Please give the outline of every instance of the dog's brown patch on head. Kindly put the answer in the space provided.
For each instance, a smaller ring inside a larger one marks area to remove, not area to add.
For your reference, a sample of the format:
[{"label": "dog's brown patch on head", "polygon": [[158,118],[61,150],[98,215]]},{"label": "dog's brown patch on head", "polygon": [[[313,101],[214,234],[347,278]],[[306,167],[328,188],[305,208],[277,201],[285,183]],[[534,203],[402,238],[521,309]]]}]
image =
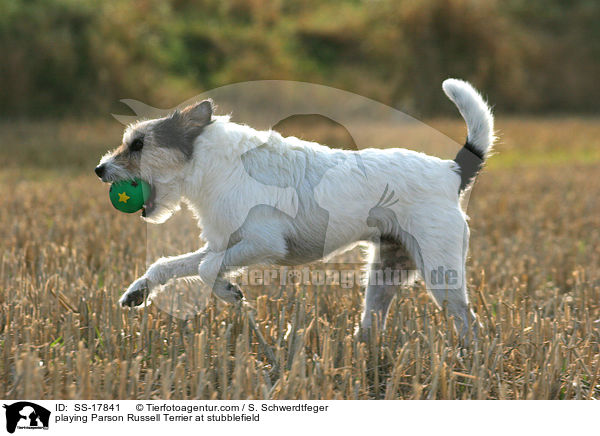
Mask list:
[{"label": "dog's brown patch on head", "polygon": [[128,144],[122,143],[113,153],[113,160],[114,164],[124,169],[133,174],[139,173],[141,154],[140,152],[132,151]]},{"label": "dog's brown patch on head", "polygon": [[194,141],[202,132],[205,127],[212,122],[213,108],[212,100],[205,100],[201,102],[187,107],[181,111],[177,110],[172,115],[161,120],[152,128],[152,132],[154,141],[157,146],[179,150],[187,160],[192,157],[194,148],[193,145]]}]

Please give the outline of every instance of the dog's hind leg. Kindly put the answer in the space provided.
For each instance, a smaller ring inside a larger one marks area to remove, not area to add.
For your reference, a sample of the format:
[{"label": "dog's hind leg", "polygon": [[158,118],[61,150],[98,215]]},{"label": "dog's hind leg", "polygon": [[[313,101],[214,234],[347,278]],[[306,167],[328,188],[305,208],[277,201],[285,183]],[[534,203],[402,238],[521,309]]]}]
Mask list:
[{"label": "dog's hind leg", "polygon": [[476,340],[478,324],[475,315],[469,306],[469,302],[466,284],[466,273],[465,264],[468,247],[469,230],[463,216],[448,214],[445,227],[435,226],[428,229],[426,238],[424,233],[417,233],[419,256],[421,262],[419,266],[428,291],[439,307],[447,311],[447,315],[452,316],[461,341],[465,346],[471,340]]},{"label": "dog's hind leg", "polygon": [[444,289],[440,289],[439,285],[435,288],[430,290],[431,294],[439,307],[446,310],[448,315],[453,316],[456,328],[458,332],[461,342],[466,345],[471,340],[477,340],[478,324],[474,313],[470,308],[467,294],[466,287]]},{"label": "dog's hind leg", "polygon": [[384,328],[387,315],[392,301],[398,290],[399,285],[409,283],[414,277],[415,265],[409,253],[400,242],[389,239],[382,239],[379,245],[379,259],[374,259],[369,266],[368,282],[366,287],[364,307],[361,322],[362,339],[367,339],[369,330],[372,326],[373,314],[376,315],[379,329]]}]

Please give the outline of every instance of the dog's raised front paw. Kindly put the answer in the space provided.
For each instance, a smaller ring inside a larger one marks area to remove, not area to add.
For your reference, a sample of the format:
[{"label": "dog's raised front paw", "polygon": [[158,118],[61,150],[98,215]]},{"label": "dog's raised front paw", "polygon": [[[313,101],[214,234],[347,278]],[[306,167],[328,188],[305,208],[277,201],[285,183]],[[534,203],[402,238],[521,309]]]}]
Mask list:
[{"label": "dog's raised front paw", "polygon": [[233,304],[241,302],[245,298],[240,288],[236,285],[230,282],[225,282],[215,286],[214,291],[215,295],[224,301],[228,303]]},{"label": "dog's raised front paw", "polygon": [[123,294],[119,300],[120,305],[123,307],[131,307],[138,306],[144,303],[149,294],[152,287],[149,283],[146,277],[141,277],[130,285],[126,292]]}]

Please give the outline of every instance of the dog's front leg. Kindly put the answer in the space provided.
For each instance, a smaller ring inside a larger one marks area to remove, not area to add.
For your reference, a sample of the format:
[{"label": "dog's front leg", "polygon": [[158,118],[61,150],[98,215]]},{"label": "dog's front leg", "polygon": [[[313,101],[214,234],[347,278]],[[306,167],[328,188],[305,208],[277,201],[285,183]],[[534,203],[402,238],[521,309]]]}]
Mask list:
[{"label": "dog's front leg", "polygon": [[198,267],[208,252],[206,245],[198,251],[171,257],[161,258],[151,265],[143,276],[134,281],[120,299],[119,302],[122,306],[137,306],[143,303],[152,290],[159,286],[167,283],[171,279],[198,275]]},{"label": "dog's front leg", "polygon": [[284,257],[286,252],[284,239],[274,237],[270,241],[255,239],[247,239],[239,242],[233,246],[222,252],[209,252],[200,265],[198,269],[198,274],[201,280],[207,285],[212,286],[213,292],[216,296],[228,303],[235,303],[241,301],[244,297],[240,289],[237,285],[233,284],[223,277],[229,268],[236,268],[245,267],[258,264],[265,264],[274,262]]},{"label": "dog's front leg", "polygon": [[210,252],[201,263],[198,268],[198,274],[203,283],[211,288],[213,293],[222,300],[228,303],[233,304],[242,301],[244,297],[242,292],[238,286],[224,278],[227,268],[224,263],[224,259],[227,251],[221,252]]}]

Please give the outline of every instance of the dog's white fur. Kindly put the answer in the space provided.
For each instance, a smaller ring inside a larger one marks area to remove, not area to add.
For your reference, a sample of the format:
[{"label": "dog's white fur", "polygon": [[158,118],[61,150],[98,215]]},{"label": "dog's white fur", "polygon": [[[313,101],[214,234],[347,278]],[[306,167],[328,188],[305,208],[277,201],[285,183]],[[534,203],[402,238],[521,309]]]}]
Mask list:
[{"label": "dog's white fur", "polygon": [[[146,273],[131,285],[120,300],[122,304],[139,304],[140,292],[144,295],[173,278],[195,276],[212,287],[215,294],[229,303],[241,298],[240,290],[224,278],[224,269],[259,264],[299,264],[313,261],[351,247],[358,242],[382,239],[378,260],[371,268],[416,266],[436,302],[454,316],[457,326],[463,337],[475,318],[468,306],[465,275],[465,261],[469,236],[466,216],[460,206],[460,169],[455,161],[441,159],[405,149],[366,149],[359,152],[334,150],[324,146],[292,137],[285,138],[275,132],[257,131],[247,126],[231,123],[228,118],[211,115],[212,120],[194,140],[192,158],[184,159],[179,151],[153,143],[153,128],[160,120],[150,120],[131,126],[124,135],[124,145],[142,131],[148,143],[142,152],[139,171],[126,170],[110,153],[101,162],[108,170],[103,181],[136,176],[149,180],[156,191],[156,205],[145,219],[157,223],[165,221],[183,200],[198,219],[206,245],[196,252],[160,259],[150,266]],[[484,157],[488,154],[494,141],[492,114],[483,99],[467,82],[449,78],[443,84],[444,91],[457,106],[467,123],[469,143]],[[384,321],[396,288],[385,284],[372,284],[367,287],[362,323],[363,330],[371,327],[372,312],[376,313],[380,322]],[[456,271],[456,281],[445,280],[441,287],[432,277],[440,268],[444,271]]]}]

